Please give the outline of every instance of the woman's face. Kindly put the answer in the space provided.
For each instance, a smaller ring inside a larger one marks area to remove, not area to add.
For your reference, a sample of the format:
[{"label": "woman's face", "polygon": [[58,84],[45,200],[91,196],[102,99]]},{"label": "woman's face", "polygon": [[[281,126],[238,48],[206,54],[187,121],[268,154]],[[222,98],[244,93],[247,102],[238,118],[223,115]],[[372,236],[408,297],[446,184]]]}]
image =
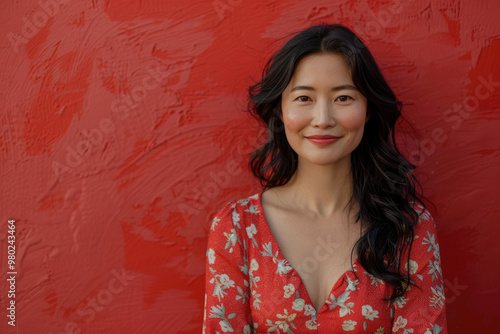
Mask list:
[{"label": "woman's face", "polygon": [[[362,138],[365,124],[368,120],[367,109],[367,100],[356,88],[351,78],[350,69],[342,56],[337,54],[312,54],[303,58],[298,64],[288,85],[282,94],[281,104],[282,108],[282,118],[288,143],[298,155],[300,160],[305,159],[311,163],[323,165],[335,163],[345,158],[350,158],[350,154],[359,144]],[[307,138],[316,135],[328,135],[338,137],[335,141],[325,142],[314,141]]]}]

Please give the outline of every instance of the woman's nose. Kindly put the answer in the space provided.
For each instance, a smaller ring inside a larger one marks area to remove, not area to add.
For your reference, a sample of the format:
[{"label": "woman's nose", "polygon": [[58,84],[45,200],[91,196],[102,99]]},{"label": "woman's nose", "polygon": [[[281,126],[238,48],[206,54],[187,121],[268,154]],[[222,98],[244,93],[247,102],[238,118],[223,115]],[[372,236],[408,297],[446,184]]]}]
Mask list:
[{"label": "woman's nose", "polygon": [[334,127],[336,123],[334,117],[334,106],[328,101],[318,101],[315,105],[313,111],[313,116],[312,125],[317,127],[324,128]]}]

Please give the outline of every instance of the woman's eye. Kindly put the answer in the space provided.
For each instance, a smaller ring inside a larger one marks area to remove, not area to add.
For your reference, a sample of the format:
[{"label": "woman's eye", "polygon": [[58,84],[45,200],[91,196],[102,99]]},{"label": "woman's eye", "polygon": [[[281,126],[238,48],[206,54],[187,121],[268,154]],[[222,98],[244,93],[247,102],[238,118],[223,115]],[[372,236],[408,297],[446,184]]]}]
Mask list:
[{"label": "woman's eye", "polygon": [[351,97],[347,96],[339,96],[338,98],[340,102],[347,102],[351,99],[352,99]]},{"label": "woman's eye", "polygon": [[307,96],[300,96],[296,98],[297,101],[302,102],[308,102],[310,98]]}]

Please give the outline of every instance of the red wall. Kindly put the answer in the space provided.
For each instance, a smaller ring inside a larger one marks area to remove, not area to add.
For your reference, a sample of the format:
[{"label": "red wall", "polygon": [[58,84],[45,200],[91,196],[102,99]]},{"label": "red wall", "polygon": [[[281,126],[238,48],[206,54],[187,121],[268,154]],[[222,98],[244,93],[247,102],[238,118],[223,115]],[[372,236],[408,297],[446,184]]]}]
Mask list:
[{"label": "red wall", "polygon": [[[229,200],[244,198],[260,190],[257,182],[246,168],[248,156],[261,128],[242,111],[251,75],[257,78],[266,59],[279,45],[270,43],[292,32],[323,21],[344,23],[365,39],[395,91],[405,103],[405,116],[418,131],[424,152],[418,160],[411,145],[406,150],[416,165],[427,196],[437,205],[433,212],[439,229],[450,333],[488,333],[500,311],[498,286],[500,199],[499,186],[500,30],[498,1],[406,0],[311,1],[295,0],[272,2],[262,0],[166,1],[98,0],[86,1],[24,0],[0,5],[1,102],[0,127],[0,264],[0,332],[6,333],[200,333],[202,323],[206,237],[213,213]],[[7,298],[8,219],[15,219],[15,298]],[[16,301],[16,329],[7,324],[6,309],[11,299]]]}]

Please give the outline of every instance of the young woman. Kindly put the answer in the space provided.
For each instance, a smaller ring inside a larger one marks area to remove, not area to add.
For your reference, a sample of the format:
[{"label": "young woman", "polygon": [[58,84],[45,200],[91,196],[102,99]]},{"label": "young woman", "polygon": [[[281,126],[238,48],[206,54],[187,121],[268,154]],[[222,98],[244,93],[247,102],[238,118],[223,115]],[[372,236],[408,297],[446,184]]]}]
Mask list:
[{"label": "young woman", "polygon": [[207,248],[204,333],[343,333],[447,333],[443,279],[435,223],[415,186],[419,184],[410,171],[415,168],[397,149],[393,128],[401,114],[402,103],[397,99],[379,70],[369,50],[355,34],[344,26],[323,24],[306,29],[292,38],[273,56],[265,67],[262,80],[250,88],[250,112],[269,129],[269,140],[251,155],[250,168],[261,181],[264,191],[243,199],[227,203],[216,215],[212,223]]}]

